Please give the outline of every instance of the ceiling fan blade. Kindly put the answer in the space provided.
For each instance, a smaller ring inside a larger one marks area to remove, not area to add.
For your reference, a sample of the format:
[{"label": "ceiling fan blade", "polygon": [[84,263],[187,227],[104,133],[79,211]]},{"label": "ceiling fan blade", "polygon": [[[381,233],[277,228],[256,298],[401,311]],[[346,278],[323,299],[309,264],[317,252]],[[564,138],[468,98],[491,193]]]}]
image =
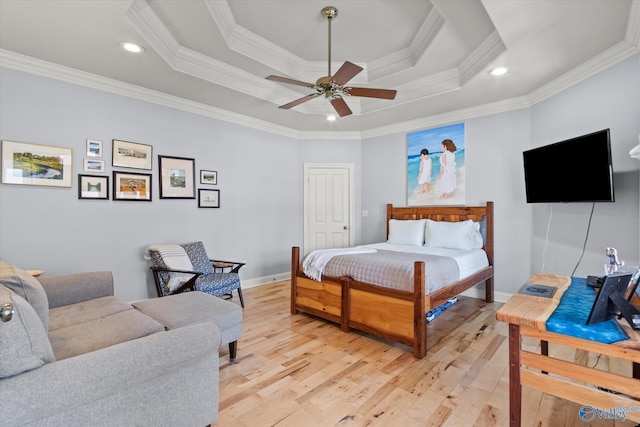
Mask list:
[{"label": "ceiling fan blade", "polygon": [[348,61],[346,61],[336,72],[332,78],[332,82],[338,85],[344,85],[363,70],[363,68],[359,66]]},{"label": "ceiling fan blade", "polygon": [[396,90],[380,89],[370,88],[352,87],[348,87],[343,91],[347,94],[352,96],[365,97],[387,99],[394,100],[397,92]]},{"label": "ceiling fan blade", "polygon": [[309,83],[303,82],[301,81],[279,76],[278,76],[271,75],[265,78],[268,80],[275,81],[277,82],[296,85],[312,88],[316,85]]},{"label": "ceiling fan blade", "polygon": [[336,98],[332,100],[331,99],[331,103],[334,108],[340,117],[342,117],[353,114],[351,110],[346,103],[343,98]]},{"label": "ceiling fan blade", "polygon": [[314,93],[301,98],[300,98],[289,103],[283,105],[278,108],[285,109],[289,109],[303,103],[312,99],[320,95],[320,93]]}]

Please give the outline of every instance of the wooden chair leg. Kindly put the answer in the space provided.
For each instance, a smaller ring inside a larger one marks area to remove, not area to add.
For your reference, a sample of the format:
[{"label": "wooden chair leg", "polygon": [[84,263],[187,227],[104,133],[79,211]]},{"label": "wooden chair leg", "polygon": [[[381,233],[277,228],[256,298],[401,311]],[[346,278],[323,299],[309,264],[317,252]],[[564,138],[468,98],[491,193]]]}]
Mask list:
[{"label": "wooden chair leg", "polygon": [[237,353],[237,341],[234,341],[229,343],[229,350],[230,362],[233,363],[235,362]]},{"label": "wooden chair leg", "polygon": [[240,286],[238,289],[238,292],[241,304],[241,307],[244,308],[244,303],[242,291]]}]

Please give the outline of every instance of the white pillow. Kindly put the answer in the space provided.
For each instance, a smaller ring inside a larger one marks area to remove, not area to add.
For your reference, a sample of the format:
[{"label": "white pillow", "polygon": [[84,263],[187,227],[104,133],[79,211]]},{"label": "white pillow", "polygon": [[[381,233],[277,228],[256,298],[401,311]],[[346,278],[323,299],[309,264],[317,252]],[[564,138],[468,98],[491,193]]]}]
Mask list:
[{"label": "white pillow", "polygon": [[425,242],[424,246],[429,247],[446,248],[468,250],[476,248],[482,248],[483,244],[483,239],[479,230],[480,224],[471,220],[459,222],[435,221],[427,219],[425,226]]},{"label": "white pillow", "polygon": [[389,230],[388,243],[393,244],[421,246],[424,244],[425,220],[401,220],[389,219]]}]

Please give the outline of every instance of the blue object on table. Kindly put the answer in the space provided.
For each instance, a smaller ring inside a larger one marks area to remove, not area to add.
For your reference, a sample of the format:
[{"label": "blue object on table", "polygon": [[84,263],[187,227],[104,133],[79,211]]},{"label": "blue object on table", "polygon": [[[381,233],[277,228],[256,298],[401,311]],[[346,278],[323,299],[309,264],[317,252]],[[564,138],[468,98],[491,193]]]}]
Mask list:
[{"label": "blue object on table", "polygon": [[607,344],[628,339],[629,337],[620,326],[617,321],[613,319],[595,324],[587,325],[586,321],[592,306],[595,300],[597,291],[586,284],[586,278],[572,277],[570,285],[563,295],[557,308],[547,320],[546,325],[548,331]]},{"label": "blue object on table", "polygon": [[428,323],[435,319],[436,318],[441,314],[448,308],[456,302],[458,301],[458,297],[453,297],[446,302],[431,310],[427,312],[426,317],[426,319]]}]

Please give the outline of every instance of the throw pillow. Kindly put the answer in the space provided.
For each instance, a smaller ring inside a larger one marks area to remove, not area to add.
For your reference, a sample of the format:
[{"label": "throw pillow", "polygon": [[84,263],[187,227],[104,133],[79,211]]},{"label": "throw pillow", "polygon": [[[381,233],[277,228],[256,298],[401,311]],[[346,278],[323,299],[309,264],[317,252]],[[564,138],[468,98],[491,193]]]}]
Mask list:
[{"label": "throw pillow", "polygon": [[0,378],[10,377],[39,367],[55,361],[55,357],[49,339],[42,323],[32,306],[24,299],[6,287],[0,285],[0,307],[6,304],[11,304],[14,310],[11,320],[2,323],[0,329]]},{"label": "throw pillow", "polygon": [[393,244],[421,246],[424,244],[425,220],[401,220],[389,219],[389,230],[388,243]]},{"label": "throw pillow", "polygon": [[435,221],[427,219],[425,227],[425,247],[432,247],[468,250],[482,247],[482,237],[479,231],[479,224],[470,220],[458,222]]},{"label": "throw pillow", "polygon": [[48,299],[45,291],[40,282],[24,270],[4,260],[0,260],[0,283],[4,285],[27,301],[34,309],[40,318],[46,331],[48,331],[49,309]]}]

